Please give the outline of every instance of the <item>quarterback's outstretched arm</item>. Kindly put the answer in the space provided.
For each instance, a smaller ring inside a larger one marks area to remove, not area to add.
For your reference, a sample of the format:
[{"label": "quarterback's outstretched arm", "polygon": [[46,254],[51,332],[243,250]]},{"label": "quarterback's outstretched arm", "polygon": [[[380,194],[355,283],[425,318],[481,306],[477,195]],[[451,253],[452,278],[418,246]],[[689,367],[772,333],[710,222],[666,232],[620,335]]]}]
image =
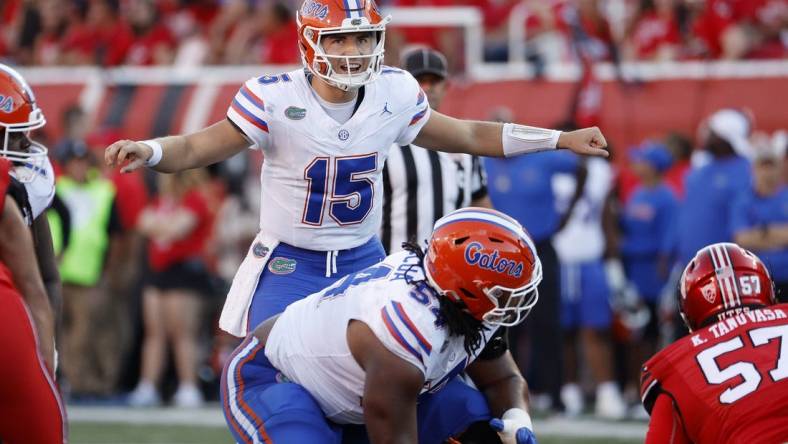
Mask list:
[{"label": "quarterback's outstretched arm", "polygon": [[156,153],[150,143],[137,142],[129,140],[121,140],[114,143],[105,150],[105,161],[108,166],[119,166],[129,162],[121,168],[121,172],[130,172],[147,165],[149,160],[156,165],[151,167],[156,171],[169,173],[206,166],[226,159],[238,153],[251,145],[238,129],[231,124],[227,119],[223,120],[191,134],[163,137],[154,140],[153,144],[159,143],[160,152]]},{"label": "quarterback's outstretched arm", "polygon": [[463,120],[450,117],[433,110],[427,122],[413,143],[419,146],[440,151],[467,153],[481,156],[496,157],[510,156],[558,148],[568,149],[580,155],[594,155],[607,157],[608,153],[605,149],[607,145],[605,138],[597,127],[586,128],[569,132],[557,132],[520,125],[504,124],[493,122]]}]

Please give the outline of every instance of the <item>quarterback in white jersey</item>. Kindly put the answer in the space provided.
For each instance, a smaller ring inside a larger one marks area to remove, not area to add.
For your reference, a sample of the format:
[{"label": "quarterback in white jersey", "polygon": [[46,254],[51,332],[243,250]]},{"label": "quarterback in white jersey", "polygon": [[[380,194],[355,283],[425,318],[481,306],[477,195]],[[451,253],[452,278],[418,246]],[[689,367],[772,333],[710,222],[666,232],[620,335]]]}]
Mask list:
[{"label": "quarterback in white jersey", "polygon": [[236,96],[227,113],[228,119],[243,131],[266,156],[261,175],[262,187],[260,226],[280,241],[297,247],[323,251],[348,249],[361,245],[373,237],[381,223],[382,169],[392,142],[402,145],[409,144],[428,120],[430,111],[427,99],[414,78],[401,69],[384,67],[379,79],[364,87],[363,98],[349,120],[343,122],[335,120],[310,85],[311,73],[302,69],[275,77],[267,76],[248,80]]},{"label": "quarterback in white jersey", "polygon": [[383,250],[376,234],[380,224],[381,171],[391,143],[413,143],[429,149],[487,156],[510,156],[549,149],[566,148],[582,154],[607,156],[605,139],[598,128],[562,132],[519,125],[454,119],[429,109],[429,104],[410,74],[382,65],[386,26],[391,17],[382,17],[373,0],[305,0],[296,17],[300,50],[305,70],[251,79],[242,86],[228,109],[227,118],[194,133],[138,142],[121,139],[105,150],[105,162],[126,172],[146,166],[165,173],[204,166],[225,159],[251,146],[265,151],[265,165],[262,172],[261,229],[233,281],[220,320],[220,328],[240,337],[268,316],[281,312],[287,305],[326,286],[345,275],[365,268],[383,259]]},{"label": "quarterback in white jersey", "polygon": [[[366,424],[371,442],[416,442],[441,443],[452,437],[459,438],[468,415],[484,423],[488,435],[479,442],[534,442],[526,400],[526,385],[506,348],[502,326],[515,325],[522,321],[538,299],[536,288],[541,279],[541,266],[533,243],[518,222],[496,211],[477,208],[454,211],[437,222],[425,255],[416,243],[359,272],[348,275],[330,287],[292,304],[284,312],[262,323],[236,351],[222,374],[222,395],[226,419],[238,442],[339,442],[343,435],[333,424]],[[447,402],[457,390],[473,390],[453,377],[465,370],[486,397],[493,415],[504,417],[492,423],[501,431],[498,437],[481,409],[475,412],[473,404]]]}]

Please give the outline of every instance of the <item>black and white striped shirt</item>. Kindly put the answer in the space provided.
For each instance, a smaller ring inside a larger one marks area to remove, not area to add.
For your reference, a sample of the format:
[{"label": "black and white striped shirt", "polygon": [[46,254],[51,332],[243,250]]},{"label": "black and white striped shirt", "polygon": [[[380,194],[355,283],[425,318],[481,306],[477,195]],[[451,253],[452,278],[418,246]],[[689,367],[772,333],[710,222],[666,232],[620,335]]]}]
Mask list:
[{"label": "black and white striped shirt", "polygon": [[429,150],[412,145],[402,146],[394,145],[391,149],[383,171],[383,211],[381,231],[381,240],[388,255],[401,249],[402,243],[409,240],[425,241],[429,238],[435,221],[453,210],[467,206],[473,201],[487,196],[486,176],[479,158],[465,154],[451,154]]}]

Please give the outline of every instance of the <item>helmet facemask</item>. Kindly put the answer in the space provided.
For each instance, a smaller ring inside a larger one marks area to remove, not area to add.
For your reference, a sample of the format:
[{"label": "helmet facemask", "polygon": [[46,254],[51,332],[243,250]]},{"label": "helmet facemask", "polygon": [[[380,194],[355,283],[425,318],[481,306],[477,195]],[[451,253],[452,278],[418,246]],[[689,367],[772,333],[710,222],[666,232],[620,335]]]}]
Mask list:
[{"label": "helmet facemask", "polygon": [[0,130],[2,134],[2,150],[0,150],[0,156],[9,159],[15,166],[13,173],[17,180],[24,183],[34,180],[36,176],[36,171],[43,169],[47,158],[48,150],[45,146],[30,139],[30,132],[44,126],[46,121],[40,109],[36,107],[30,114],[29,122],[10,124],[0,123]]},{"label": "helmet facemask", "polygon": [[[539,258],[535,256],[536,261],[533,266],[532,276],[528,283],[519,288],[510,288],[498,285],[488,288],[479,288],[495,307],[482,315],[483,321],[492,325],[510,327],[521,323],[528,315],[538,301],[538,286],[542,279],[542,267]],[[435,280],[431,274],[428,267],[424,267],[425,276],[432,287],[440,293],[456,303],[463,300],[451,290],[444,290]]]},{"label": "helmet facemask", "polygon": [[498,285],[488,288],[483,288],[482,291],[496,307],[484,314],[482,318],[485,322],[498,326],[510,327],[521,323],[528,315],[538,301],[538,286],[542,279],[542,270],[541,263],[537,257],[534,265],[531,280],[525,285],[516,289],[508,288]]},{"label": "helmet facemask", "polygon": [[[311,72],[333,86],[345,91],[356,89],[375,80],[382,70],[385,38],[385,26],[390,21],[390,17],[386,17],[377,24],[370,24],[368,20],[363,18],[345,19],[340,27],[320,28],[305,26],[303,31],[306,42],[314,54],[311,64],[307,60],[305,48],[302,48],[302,59],[304,63]],[[368,33],[376,40],[375,45],[370,54],[361,54],[348,56],[327,54],[323,47],[323,38],[328,35],[362,33]],[[354,73],[350,71],[353,64],[359,64],[363,68],[366,63],[366,69]],[[342,72],[334,67],[335,65],[348,67],[347,72]],[[301,28],[301,21],[297,19],[299,28]]]}]

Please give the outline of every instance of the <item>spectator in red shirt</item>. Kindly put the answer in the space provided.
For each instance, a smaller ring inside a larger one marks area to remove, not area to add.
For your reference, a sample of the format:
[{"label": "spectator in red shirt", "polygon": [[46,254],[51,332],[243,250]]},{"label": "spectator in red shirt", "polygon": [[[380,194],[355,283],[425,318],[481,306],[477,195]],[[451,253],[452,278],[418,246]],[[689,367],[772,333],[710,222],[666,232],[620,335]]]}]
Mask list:
[{"label": "spectator in red shirt", "polygon": [[744,57],[749,50],[749,39],[744,27],[738,22],[741,18],[744,11],[741,7],[741,2],[750,0],[707,0],[703,11],[697,16],[692,25],[692,31],[691,50],[698,56],[709,58],[739,59]]},{"label": "spectator in red shirt", "polygon": [[211,231],[211,218],[207,205],[198,188],[205,180],[204,170],[190,170],[159,177],[160,195],[141,214],[138,223],[138,230],[148,238],[149,263],[151,270],[143,296],[143,319],[145,334],[143,342],[141,380],[129,398],[130,405],[139,406],[152,406],[161,403],[156,387],[163,372],[168,343],[172,346],[179,385],[173,399],[176,406],[195,407],[202,404],[203,396],[197,386],[197,339],[201,308],[200,296],[205,295],[211,285],[202,256],[206,240]]},{"label": "spectator in red shirt", "polygon": [[[455,27],[419,26],[402,26],[396,21],[387,29],[386,38],[386,63],[396,67],[400,58],[400,52],[410,46],[425,46],[438,50],[446,56],[450,72],[455,72],[462,64],[462,39],[461,30]],[[440,7],[463,6],[452,0],[394,0],[391,5],[398,7]]]},{"label": "spectator in red shirt", "polygon": [[119,5],[118,0],[90,0],[84,15],[84,19],[74,21],[64,37],[63,46],[65,63],[78,65],[83,64],[97,64],[103,66],[115,66],[123,63],[134,38],[131,28],[119,14]]},{"label": "spectator in red shirt", "polygon": [[171,64],[174,57],[175,40],[166,25],[160,20],[160,16],[155,5],[152,0],[132,0],[129,4],[129,21],[135,37],[129,49],[125,59],[125,64],[136,65],[158,65]]},{"label": "spectator in red shirt", "polygon": [[23,3],[21,0],[0,1],[0,59],[13,55],[17,38],[17,24],[21,15]]},{"label": "spectator in red shirt", "polygon": [[578,0],[576,4],[566,3],[559,3],[553,9],[558,16],[557,20],[558,28],[562,30],[572,42],[576,49],[580,58],[588,62],[615,61],[617,56],[616,51],[617,50],[610,25],[602,10],[602,3],[598,0]]},{"label": "spectator in red shirt", "polygon": [[741,3],[739,11],[750,40],[750,50],[747,55],[748,58],[783,58],[788,56],[788,41],[781,37],[788,27],[788,3],[784,0],[752,0]]},{"label": "spectator in red shirt", "polygon": [[293,12],[284,3],[276,2],[265,8],[260,15],[261,36],[262,40],[260,58],[260,62],[266,64],[294,64],[299,62],[300,56],[298,45],[298,34]]},{"label": "spectator in red shirt", "polygon": [[678,22],[676,18],[676,0],[641,0],[639,11],[633,24],[629,31],[625,46],[625,55],[626,59],[651,60],[671,60],[677,58],[681,37]]},{"label": "spectator in red shirt", "polygon": [[34,39],[33,43],[32,62],[38,65],[56,65],[61,63],[62,43],[68,24],[68,14],[71,8],[64,2],[57,0],[44,0],[39,3],[37,10],[40,22],[40,29]]}]

